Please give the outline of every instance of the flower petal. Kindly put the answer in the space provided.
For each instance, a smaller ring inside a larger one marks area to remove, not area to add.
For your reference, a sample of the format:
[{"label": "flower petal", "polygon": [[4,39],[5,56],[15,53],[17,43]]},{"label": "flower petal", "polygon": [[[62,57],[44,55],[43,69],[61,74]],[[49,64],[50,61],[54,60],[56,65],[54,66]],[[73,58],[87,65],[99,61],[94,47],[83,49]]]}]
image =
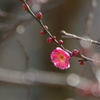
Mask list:
[{"label": "flower petal", "polygon": [[65,63],[57,62],[53,64],[58,68],[62,70],[67,69],[71,66],[70,65],[68,61]]}]

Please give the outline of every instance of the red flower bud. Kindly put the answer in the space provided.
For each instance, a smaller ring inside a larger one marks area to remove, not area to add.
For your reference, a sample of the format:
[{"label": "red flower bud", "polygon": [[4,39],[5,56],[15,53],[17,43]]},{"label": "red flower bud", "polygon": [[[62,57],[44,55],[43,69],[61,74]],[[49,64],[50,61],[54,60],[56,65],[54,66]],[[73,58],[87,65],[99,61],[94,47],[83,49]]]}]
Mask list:
[{"label": "red flower bud", "polygon": [[56,36],[53,36],[52,39],[55,40],[56,38]]},{"label": "red flower bud", "polygon": [[45,35],[46,33],[46,32],[42,30],[43,31],[40,31],[41,36],[42,35]]},{"label": "red flower bud", "polygon": [[49,39],[48,37],[46,41],[49,43],[52,43],[53,41],[53,40],[50,36]]},{"label": "red flower bud", "polygon": [[41,12],[38,12],[36,15],[36,17],[40,20],[41,20],[43,16]]},{"label": "red flower bud", "polygon": [[27,11],[28,9],[26,5],[24,3],[22,6],[22,10],[23,9]]},{"label": "red flower bud", "polygon": [[44,25],[44,27],[47,31],[48,30],[48,26]]},{"label": "red flower bud", "polygon": [[63,44],[63,40],[59,40],[58,42],[59,44]]},{"label": "red flower bud", "polygon": [[76,56],[79,55],[79,50],[75,49],[72,51],[72,56]]}]

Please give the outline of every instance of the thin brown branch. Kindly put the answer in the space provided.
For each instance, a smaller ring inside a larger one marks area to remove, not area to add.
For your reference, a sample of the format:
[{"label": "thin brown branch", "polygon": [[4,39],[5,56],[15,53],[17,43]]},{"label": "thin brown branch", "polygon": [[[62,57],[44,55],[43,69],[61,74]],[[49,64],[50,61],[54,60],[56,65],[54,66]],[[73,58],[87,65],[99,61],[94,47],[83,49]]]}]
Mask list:
[{"label": "thin brown branch", "polygon": [[29,99],[30,100],[32,100],[31,90],[30,87],[27,87],[27,91]]},{"label": "thin brown branch", "polygon": [[97,45],[100,45],[100,42],[90,39],[87,39],[73,34],[69,33],[65,32],[67,31],[62,30],[61,33],[62,33],[66,36],[61,36],[64,38],[69,38],[78,40],[82,40],[88,42],[90,42]]},{"label": "thin brown branch", "polygon": [[[52,38],[54,36],[44,27],[44,23],[41,21],[43,20],[39,20],[32,11],[28,5],[26,1],[27,0],[23,0],[24,4],[26,5],[27,9],[26,11],[32,15],[34,19],[38,22],[47,34]],[[84,61],[88,61],[100,63],[100,62],[92,59],[85,56],[80,53],[78,56],[74,56],[80,58]],[[63,45],[59,44],[59,43],[55,38],[54,42],[55,40],[55,44],[56,42],[61,48],[67,52],[72,56],[72,52],[70,50],[66,49],[65,48]],[[93,41],[89,40],[88,41],[94,42],[92,43],[96,43],[96,41],[91,40]],[[64,33],[67,33],[63,31],[61,31]],[[76,37],[75,34],[74,37]]]},{"label": "thin brown branch", "polygon": [[[24,3],[27,7],[27,12],[31,14],[35,20],[39,23],[46,33],[52,38],[54,36],[50,33],[51,32],[47,30],[44,26],[45,24],[41,21],[43,20],[39,20],[32,11],[28,5],[26,1],[27,0],[23,0]],[[57,39],[53,40],[56,42],[54,43],[57,43],[62,49],[66,51],[71,55],[71,52],[68,50],[64,48],[64,46],[59,43]]]},{"label": "thin brown branch", "polygon": [[6,18],[10,20],[23,21],[24,21],[24,22],[32,19],[33,18],[29,15],[25,15],[24,17],[16,15],[17,14],[11,14],[4,11],[0,9],[0,12],[1,18]]},{"label": "thin brown branch", "polygon": [[20,40],[18,40],[18,42],[23,53],[25,57],[25,72],[28,68],[29,64],[29,56],[26,51],[24,47],[24,46]]},{"label": "thin brown branch", "polygon": [[[61,32],[62,33],[66,36],[62,36],[65,38],[69,38],[68,37],[72,39],[82,40],[93,43],[94,44],[100,45],[100,42],[94,40],[88,39],[83,38],[73,34],[65,32],[63,29]],[[84,60],[82,61],[89,61],[93,62],[100,63],[100,61],[95,60],[87,57],[83,55],[81,53],[77,56],[74,56],[82,59]]]},{"label": "thin brown branch", "polygon": [[[5,32],[3,35],[1,35],[1,39],[0,39],[0,45],[2,45],[5,41],[8,40],[9,37],[11,37],[15,33],[15,30],[17,26],[19,25],[19,22],[17,22],[13,24],[10,27],[8,27],[8,29],[6,28],[5,30],[3,30]],[[0,28],[4,28],[4,26],[3,27],[0,27]],[[6,25],[5,26],[6,27]],[[3,24],[2,25],[3,25]],[[1,31],[2,31],[2,30]]]},{"label": "thin brown branch", "polygon": [[[25,72],[28,70],[29,66],[29,56],[24,47],[24,46],[20,40],[18,40],[18,42],[23,53],[25,58]],[[25,88],[27,89],[27,92],[30,100],[32,100],[31,91],[30,92],[30,87]]]}]

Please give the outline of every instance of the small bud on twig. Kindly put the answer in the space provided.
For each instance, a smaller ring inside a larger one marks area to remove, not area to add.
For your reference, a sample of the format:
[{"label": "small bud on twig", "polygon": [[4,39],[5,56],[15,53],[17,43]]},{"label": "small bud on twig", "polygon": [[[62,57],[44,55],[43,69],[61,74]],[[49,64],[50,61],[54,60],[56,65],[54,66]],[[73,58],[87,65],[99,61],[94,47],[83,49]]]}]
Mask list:
[{"label": "small bud on twig", "polygon": [[63,40],[59,40],[58,42],[59,44],[63,44]]},{"label": "small bud on twig", "polygon": [[56,40],[56,36],[52,36],[52,39],[55,40]]},{"label": "small bud on twig", "polygon": [[41,20],[43,16],[41,12],[38,12],[36,15],[36,17],[40,20]]},{"label": "small bud on twig", "polygon": [[49,43],[52,43],[53,41],[53,40],[50,36],[49,39],[48,37],[46,41]]},{"label": "small bud on twig", "polygon": [[46,32],[42,30],[43,31],[40,31],[41,36],[42,35],[45,35],[46,33]]},{"label": "small bud on twig", "polygon": [[26,5],[24,4],[22,4],[22,9],[23,9],[27,11],[28,9]]},{"label": "small bud on twig", "polygon": [[79,50],[75,49],[72,51],[72,56],[76,56],[80,55]]}]

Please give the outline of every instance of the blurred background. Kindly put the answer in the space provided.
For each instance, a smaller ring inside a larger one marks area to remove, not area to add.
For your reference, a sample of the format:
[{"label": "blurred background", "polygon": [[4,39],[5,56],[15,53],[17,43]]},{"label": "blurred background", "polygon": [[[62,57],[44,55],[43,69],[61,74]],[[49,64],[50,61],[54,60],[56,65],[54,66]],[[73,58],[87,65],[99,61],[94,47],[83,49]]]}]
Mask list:
[{"label": "blurred background", "polygon": [[[100,96],[100,88],[99,84],[100,80],[100,64],[93,62],[85,62],[83,66],[78,63],[79,58],[72,57],[70,61],[71,67],[66,70],[61,70],[55,67],[50,60],[50,54],[58,45],[54,43],[47,43],[46,40],[49,36],[47,35],[42,36],[39,32],[40,32],[42,28],[36,20],[32,16],[22,9],[22,2],[15,0],[0,0],[0,100],[81,100],[99,100]],[[93,39],[99,41],[100,39],[100,27],[99,29],[100,23],[100,0],[27,0],[27,2],[35,14],[40,11],[43,13],[43,23],[49,27],[49,31],[59,39],[64,39],[64,47],[69,50],[73,51],[75,49],[79,49],[82,54],[86,56],[99,61],[100,57],[100,47],[91,43],[68,38],[62,38],[63,34],[59,31],[64,30],[69,33],[70,33],[86,38]]]}]

